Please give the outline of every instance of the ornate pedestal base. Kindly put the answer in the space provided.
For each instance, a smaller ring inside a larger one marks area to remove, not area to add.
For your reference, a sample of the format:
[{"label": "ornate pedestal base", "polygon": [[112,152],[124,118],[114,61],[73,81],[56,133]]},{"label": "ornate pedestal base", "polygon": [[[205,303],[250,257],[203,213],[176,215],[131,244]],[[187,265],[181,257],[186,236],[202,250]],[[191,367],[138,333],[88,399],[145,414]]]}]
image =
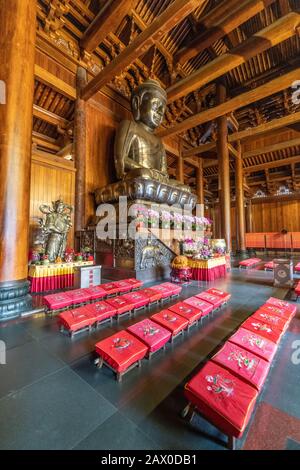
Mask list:
[{"label": "ornate pedestal base", "polygon": [[[170,235],[171,240],[165,239],[161,231],[157,234],[145,228],[144,235],[133,239],[124,239],[108,240],[96,240],[96,263],[102,265],[102,277],[109,279],[120,279],[128,277],[133,277],[148,282],[170,278],[171,262],[178,253],[174,252],[175,248],[174,229]],[[139,177],[129,179],[96,190],[95,199],[98,206],[105,203],[110,203],[115,206],[116,214],[119,221],[119,209],[118,205],[119,197],[124,196],[128,197],[128,207],[134,204],[150,206],[152,204],[159,208],[163,205],[164,210],[172,209],[172,205],[177,204],[177,208],[194,208],[198,197],[180,186],[174,186],[158,181]],[[117,225],[117,234],[123,232],[123,226]],[[122,213],[124,223],[127,215]]]},{"label": "ornate pedestal base", "polygon": [[0,322],[8,320],[19,317],[23,312],[30,310],[32,306],[31,299],[29,292],[30,283],[26,280],[22,280],[18,281],[14,281],[10,282],[0,283]]},{"label": "ornate pedestal base", "polygon": [[120,196],[127,196],[129,200],[145,200],[151,203],[165,204],[172,205],[176,204],[183,208],[185,204],[193,208],[195,207],[197,200],[197,196],[190,192],[183,190],[179,187],[174,186],[156,181],[157,180],[145,179],[140,177],[132,179],[121,181],[96,190],[95,193],[96,204],[98,205],[104,203],[113,203],[118,202]]}]

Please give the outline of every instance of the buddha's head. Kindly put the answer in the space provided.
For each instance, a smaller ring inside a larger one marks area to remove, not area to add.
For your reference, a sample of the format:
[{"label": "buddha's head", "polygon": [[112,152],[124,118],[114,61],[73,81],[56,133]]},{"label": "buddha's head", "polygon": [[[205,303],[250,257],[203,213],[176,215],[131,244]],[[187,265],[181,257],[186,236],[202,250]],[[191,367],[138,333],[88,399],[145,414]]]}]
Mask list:
[{"label": "buddha's head", "polygon": [[152,131],[161,125],[163,120],[167,102],[167,96],[165,90],[161,87],[157,81],[149,79],[140,85],[138,87],[133,93],[131,103],[132,111],[135,121],[141,122],[148,127]]}]

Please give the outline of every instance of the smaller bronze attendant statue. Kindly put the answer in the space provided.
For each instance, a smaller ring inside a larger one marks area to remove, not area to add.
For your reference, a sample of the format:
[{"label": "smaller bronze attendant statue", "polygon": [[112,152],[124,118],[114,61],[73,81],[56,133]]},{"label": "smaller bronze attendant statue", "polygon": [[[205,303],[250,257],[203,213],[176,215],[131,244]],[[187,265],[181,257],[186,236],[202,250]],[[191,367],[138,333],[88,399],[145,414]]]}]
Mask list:
[{"label": "smaller bronze attendant statue", "polygon": [[46,214],[46,219],[40,219],[39,221],[45,241],[45,252],[51,262],[55,261],[57,257],[63,258],[65,252],[67,241],[68,232],[72,226],[71,218],[71,214],[73,211],[73,207],[65,203],[60,199],[52,203],[52,207],[43,203],[40,207],[40,211],[44,214]]}]

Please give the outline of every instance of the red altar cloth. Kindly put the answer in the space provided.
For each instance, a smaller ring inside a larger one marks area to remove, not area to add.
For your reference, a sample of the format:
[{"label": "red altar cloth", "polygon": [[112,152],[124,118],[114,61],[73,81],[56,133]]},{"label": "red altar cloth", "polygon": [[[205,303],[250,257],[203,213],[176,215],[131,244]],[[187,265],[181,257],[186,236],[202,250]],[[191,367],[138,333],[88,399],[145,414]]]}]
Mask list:
[{"label": "red altar cloth", "polygon": [[38,277],[34,278],[28,277],[31,283],[31,287],[30,292],[33,293],[44,292],[72,287],[73,287],[74,283],[74,273],[69,273],[71,274],[56,275],[44,277]]},{"label": "red altar cloth", "polygon": [[226,275],[226,265],[221,265],[223,266],[219,266],[211,268],[192,268],[192,278],[193,280],[206,281],[213,281],[219,278],[227,276]]},{"label": "red altar cloth", "polygon": [[45,292],[55,290],[63,289],[73,287],[74,283],[74,268],[78,266],[83,266],[92,265],[95,263],[87,261],[82,262],[66,263],[56,264],[51,263],[47,265],[30,265],[29,270],[28,278],[31,283],[30,293]]}]

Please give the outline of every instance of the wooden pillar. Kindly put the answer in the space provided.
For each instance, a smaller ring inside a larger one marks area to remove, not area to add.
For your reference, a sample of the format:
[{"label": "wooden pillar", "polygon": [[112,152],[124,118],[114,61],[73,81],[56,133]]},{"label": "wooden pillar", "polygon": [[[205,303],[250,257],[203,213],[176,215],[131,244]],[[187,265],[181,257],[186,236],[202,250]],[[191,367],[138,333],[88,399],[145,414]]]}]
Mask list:
[{"label": "wooden pillar", "polygon": [[253,231],[252,216],[252,205],[251,200],[249,200],[246,207],[246,229],[247,233],[251,233]]},{"label": "wooden pillar", "polygon": [[74,126],[74,139],[75,161],[76,172],[75,185],[75,233],[85,227],[85,194],[86,172],[86,102],[81,97],[81,91],[87,83],[87,76],[86,71],[83,67],[79,66],[77,70],[77,98],[75,107]]},{"label": "wooden pillar", "polygon": [[[230,172],[229,161],[228,138],[227,118],[226,115],[217,119],[217,144],[219,163],[219,169],[221,192],[222,195],[220,203],[222,226],[222,238],[225,239],[228,252],[231,252],[231,240],[230,209]],[[219,83],[217,88],[218,102],[220,105],[226,101],[226,89],[223,83]]]},{"label": "wooden pillar", "polygon": [[240,253],[244,253],[246,249],[245,244],[245,219],[244,200],[243,177],[243,170],[242,149],[240,141],[238,141],[237,144],[238,155],[235,160],[236,180],[236,213],[237,235],[237,248]]},{"label": "wooden pillar", "polygon": [[34,67],[37,5],[35,0],[0,0],[0,79],[5,89],[5,100],[1,99],[0,106],[0,173],[1,177],[0,194],[0,320],[17,317],[31,306],[31,298],[28,294],[29,290],[29,284],[27,280],[28,273],[30,186],[32,127],[32,117],[34,86]]},{"label": "wooden pillar", "polygon": [[200,217],[204,217],[204,191],[203,170],[203,159],[199,159],[199,166],[196,170],[196,187],[198,203],[200,206],[200,212],[199,210]]}]

